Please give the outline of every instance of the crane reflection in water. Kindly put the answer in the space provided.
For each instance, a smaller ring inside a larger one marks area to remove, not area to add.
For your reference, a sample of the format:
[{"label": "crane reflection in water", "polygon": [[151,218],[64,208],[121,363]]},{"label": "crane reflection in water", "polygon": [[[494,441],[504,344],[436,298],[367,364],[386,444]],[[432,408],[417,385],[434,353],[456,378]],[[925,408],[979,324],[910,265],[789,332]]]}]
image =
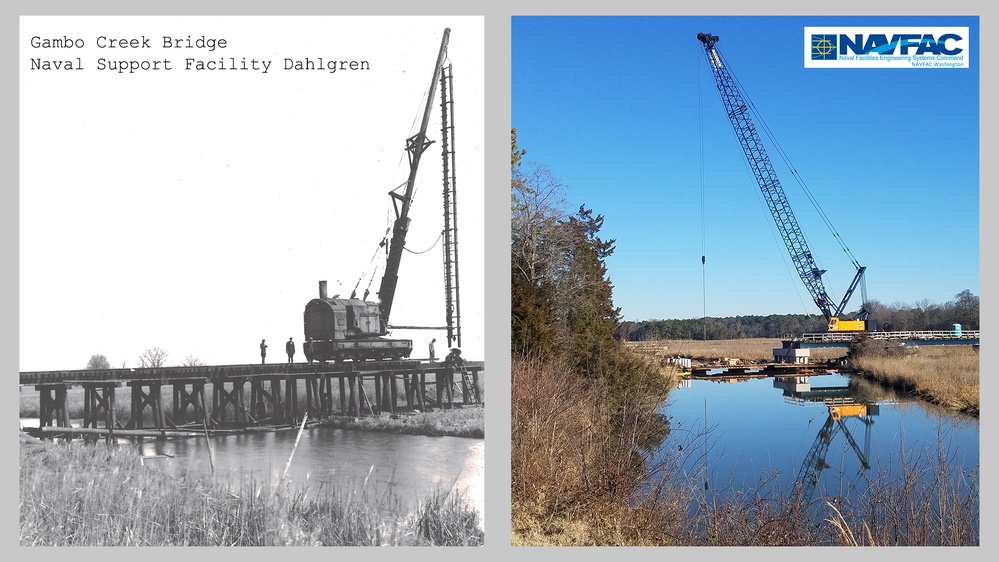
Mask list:
[{"label": "crane reflection in water", "polygon": [[[797,476],[797,481],[802,499],[802,505],[810,505],[822,471],[830,467],[825,459],[832,442],[842,433],[858,460],[861,474],[870,469],[869,459],[870,455],[871,429],[874,423],[874,417],[880,413],[878,403],[861,399],[851,387],[812,387],[810,377],[776,377],[774,381],[774,387],[782,389],[786,401],[803,405],[820,404],[827,408],[827,416],[804,460]],[[862,424],[864,431],[864,442],[862,447],[857,443],[846,420],[857,420]]]}]

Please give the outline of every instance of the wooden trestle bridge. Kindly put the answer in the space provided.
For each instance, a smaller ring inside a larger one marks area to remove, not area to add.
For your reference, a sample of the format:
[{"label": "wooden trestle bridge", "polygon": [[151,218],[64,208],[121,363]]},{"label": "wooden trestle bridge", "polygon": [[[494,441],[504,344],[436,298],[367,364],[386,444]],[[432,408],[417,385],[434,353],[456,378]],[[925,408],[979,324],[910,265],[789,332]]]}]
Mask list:
[{"label": "wooden trestle bridge", "polygon": [[[479,404],[479,378],[484,370],[484,362],[466,362],[463,369],[453,369],[440,363],[404,360],[392,361],[206,366],[27,372],[20,372],[20,386],[32,386],[40,393],[39,432],[76,434],[167,435],[171,432],[240,429],[263,426],[297,425],[305,421],[317,422],[338,416],[354,417],[411,412]],[[83,419],[79,428],[72,428],[67,407],[67,393],[82,387],[84,395]],[[116,411],[116,390],[123,387],[130,388],[131,406],[129,420],[120,420]],[[164,410],[163,387],[173,389],[169,411]],[[206,400],[210,388],[211,404]]]}]

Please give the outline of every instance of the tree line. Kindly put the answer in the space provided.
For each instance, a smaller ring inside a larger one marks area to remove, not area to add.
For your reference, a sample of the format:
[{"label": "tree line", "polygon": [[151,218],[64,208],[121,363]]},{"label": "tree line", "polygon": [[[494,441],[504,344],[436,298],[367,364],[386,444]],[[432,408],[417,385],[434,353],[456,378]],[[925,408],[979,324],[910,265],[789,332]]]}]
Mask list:
[{"label": "tree line", "polygon": [[[687,319],[661,319],[638,321],[623,321],[616,328],[614,337],[626,341],[642,341],[660,339],[673,339],[712,340],[750,338],[782,338],[812,332],[822,332],[826,330],[826,321],[822,316],[801,314],[775,314]],[[875,300],[869,301],[865,306],[870,312],[870,319],[876,323],[876,329],[882,331],[928,331],[951,330],[954,324],[960,324],[964,330],[980,330],[980,298],[967,290],[963,290],[951,301],[941,304],[921,301],[914,304],[898,303],[887,305]]]}]

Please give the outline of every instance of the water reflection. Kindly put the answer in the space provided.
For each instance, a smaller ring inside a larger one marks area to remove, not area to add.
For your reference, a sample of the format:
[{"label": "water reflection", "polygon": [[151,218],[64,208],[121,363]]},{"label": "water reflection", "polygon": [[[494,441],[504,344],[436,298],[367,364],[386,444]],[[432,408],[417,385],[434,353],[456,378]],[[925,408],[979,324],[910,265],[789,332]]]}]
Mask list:
[{"label": "water reflection", "polygon": [[836,373],[797,377],[749,376],[687,380],[670,394],[669,402],[659,410],[669,418],[671,433],[653,460],[660,466],[670,468],[656,475],[695,482],[709,500],[720,495],[758,490],[791,495],[799,488],[814,497],[852,498],[865,493],[872,484],[880,485],[910,462],[937,463],[940,450],[955,471],[976,471],[979,463],[979,432],[978,419],[953,413],[859,379]]},{"label": "water reflection", "polygon": [[[825,461],[830,446],[841,432],[855,454],[860,466],[860,473],[871,469],[869,461],[871,437],[871,429],[879,412],[879,406],[859,396],[854,386],[811,387],[811,377],[779,377],[774,379],[774,387],[783,390],[784,398],[794,402],[804,402],[821,403],[827,407],[828,414],[803,462],[797,478],[805,505],[809,505],[819,481],[822,471],[832,466]],[[863,448],[859,446],[847,424],[847,420],[859,420],[864,431]]]},{"label": "water reflection", "polygon": [[484,441],[480,439],[405,435],[334,428],[317,427],[304,431],[289,465],[297,431],[270,431],[211,436],[211,452],[204,438],[148,440],[138,444],[146,465],[177,475],[210,478],[235,485],[250,478],[265,485],[277,486],[288,467],[286,481],[294,487],[306,486],[310,494],[326,489],[357,491],[364,489],[382,494],[392,494],[406,505],[414,506],[436,490],[457,490],[477,510],[484,530]]}]

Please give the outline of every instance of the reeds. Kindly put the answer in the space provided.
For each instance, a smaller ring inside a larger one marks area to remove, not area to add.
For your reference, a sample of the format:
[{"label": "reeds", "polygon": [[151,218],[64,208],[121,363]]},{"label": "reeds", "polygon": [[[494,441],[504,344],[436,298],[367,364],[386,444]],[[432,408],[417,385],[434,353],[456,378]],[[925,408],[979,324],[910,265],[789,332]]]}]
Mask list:
[{"label": "reeds", "polygon": [[980,497],[978,468],[961,472],[955,467],[954,452],[943,434],[939,434],[935,447],[909,454],[900,446],[899,462],[890,466],[872,479],[869,488],[853,503],[830,501],[825,503],[830,534],[829,540],[837,544],[855,546],[978,546],[980,537]]},{"label": "reeds", "polygon": [[970,346],[927,346],[916,348],[885,347],[868,345],[855,352],[850,358],[851,366],[862,371],[865,375],[885,385],[901,389],[952,410],[978,415],[980,406],[980,364],[978,351]]},{"label": "reeds", "polygon": [[[171,545],[218,546],[483,544],[484,534],[478,526],[477,513],[455,492],[433,492],[416,510],[411,510],[390,492],[373,491],[365,485],[358,491],[346,485],[336,488],[320,487],[319,491],[298,487],[279,494],[251,479],[229,484],[173,477],[144,467],[134,449],[124,446],[76,442],[21,447],[20,494],[20,545],[100,546]],[[428,534],[424,531],[426,518],[434,517],[436,532]]]}]

